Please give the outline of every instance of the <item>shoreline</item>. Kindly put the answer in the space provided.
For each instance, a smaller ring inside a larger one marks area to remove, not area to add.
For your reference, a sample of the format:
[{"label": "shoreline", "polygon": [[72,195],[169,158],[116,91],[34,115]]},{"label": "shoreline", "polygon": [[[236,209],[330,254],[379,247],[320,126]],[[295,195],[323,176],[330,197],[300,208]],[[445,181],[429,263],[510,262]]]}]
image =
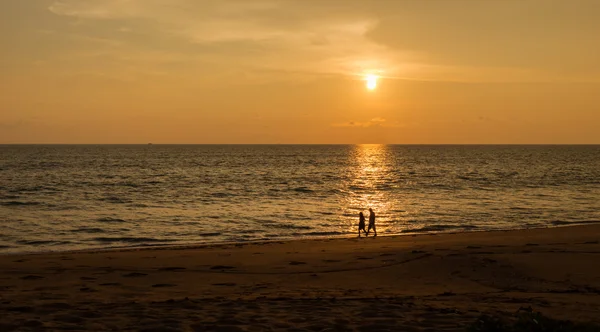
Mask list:
[{"label": "shoreline", "polygon": [[[112,252],[150,250],[175,250],[198,249],[215,246],[222,246],[244,244],[263,244],[275,242],[282,242],[322,240],[351,239],[357,238],[356,236],[346,235],[339,235],[335,236],[312,236],[266,240],[231,241],[221,242],[216,241],[203,243],[198,242],[177,244],[155,244],[124,246],[78,249],[36,251],[0,252],[0,257],[7,256],[28,255],[61,254],[79,253]],[[455,231],[448,231],[410,232],[405,232],[399,233],[378,235],[377,238],[389,238],[415,236],[431,236],[451,234],[485,233],[548,229],[567,227],[577,227],[589,225],[600,225],[600,221],[585,221],[583,222],[577,222],[535,227],[527,228],[518,228],[496,229],[483,230],[471,229],[459,232]]]}]

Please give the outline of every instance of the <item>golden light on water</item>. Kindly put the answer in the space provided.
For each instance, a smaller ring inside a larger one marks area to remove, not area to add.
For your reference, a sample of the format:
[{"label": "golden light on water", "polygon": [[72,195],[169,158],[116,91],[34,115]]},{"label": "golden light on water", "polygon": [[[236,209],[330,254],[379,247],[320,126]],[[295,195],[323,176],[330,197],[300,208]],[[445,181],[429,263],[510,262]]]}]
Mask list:
[{"label": "golden light on water", "polygon": [[349,208],[348,215],[357,215],[352,220],[351,228],[353,232],[357,228],[358,213],[362,211],[367,217],[369,208],[373,209],[377,216],[377,220],[376,224],[378,233],[383,233],[388,228],[387,224],[391,212],[394,208],[394,202],[390,201],[386,191],[391,184],[387,183],[388,173],[392,171],[390,168],[389,153],[389,146],[382,144],[363,144],[355,146],[352,155],[354,160],[351,172],[351,180],[348,186],[347,205]]}]

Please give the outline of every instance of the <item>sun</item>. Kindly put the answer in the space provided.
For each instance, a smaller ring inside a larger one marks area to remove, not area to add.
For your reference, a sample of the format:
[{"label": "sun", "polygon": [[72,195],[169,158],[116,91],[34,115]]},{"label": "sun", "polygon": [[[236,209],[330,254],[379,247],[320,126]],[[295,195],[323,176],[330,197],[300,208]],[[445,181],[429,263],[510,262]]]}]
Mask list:
[{"label": "sun", "polygon": [[374,90],[377,86],[377,82],[378,76],[370,74],[365,77],[367,90],[368,89],[370,90]]}]

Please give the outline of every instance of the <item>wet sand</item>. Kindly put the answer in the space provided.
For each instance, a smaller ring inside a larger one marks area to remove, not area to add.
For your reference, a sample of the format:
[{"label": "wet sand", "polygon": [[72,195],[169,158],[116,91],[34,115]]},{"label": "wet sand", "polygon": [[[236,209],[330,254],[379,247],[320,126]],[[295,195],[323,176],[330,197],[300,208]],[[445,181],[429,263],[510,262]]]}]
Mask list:
[{"label": "wet sand", "polygon": [[160,331],[462,331],[482,314],[508,315],[523,307],[529,307],[553,318],[592,322],[600,322],[600,224],[546,229],[365,238],[309,240],[146,249],[0,256],[0,331],[85,330]]}]

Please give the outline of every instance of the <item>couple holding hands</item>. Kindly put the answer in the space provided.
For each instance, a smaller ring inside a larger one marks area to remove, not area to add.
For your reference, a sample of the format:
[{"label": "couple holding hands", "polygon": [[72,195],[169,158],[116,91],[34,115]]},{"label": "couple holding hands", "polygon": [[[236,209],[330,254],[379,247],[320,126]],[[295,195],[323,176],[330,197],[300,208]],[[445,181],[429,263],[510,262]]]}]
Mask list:
[{"label": "couple holding hands", "polygon": [[365,233],[365,237],[366,235],[367,237],[369,232],[372,228],[374,232],[374,236],[378,236],[377,235],[375,224],[375,214],[372,209],[373,208],[369,208],[369,219],[368,230],[365,231],[365,217],[362,211],[359,214],[358,236],[359,238],[361,230]]}]

